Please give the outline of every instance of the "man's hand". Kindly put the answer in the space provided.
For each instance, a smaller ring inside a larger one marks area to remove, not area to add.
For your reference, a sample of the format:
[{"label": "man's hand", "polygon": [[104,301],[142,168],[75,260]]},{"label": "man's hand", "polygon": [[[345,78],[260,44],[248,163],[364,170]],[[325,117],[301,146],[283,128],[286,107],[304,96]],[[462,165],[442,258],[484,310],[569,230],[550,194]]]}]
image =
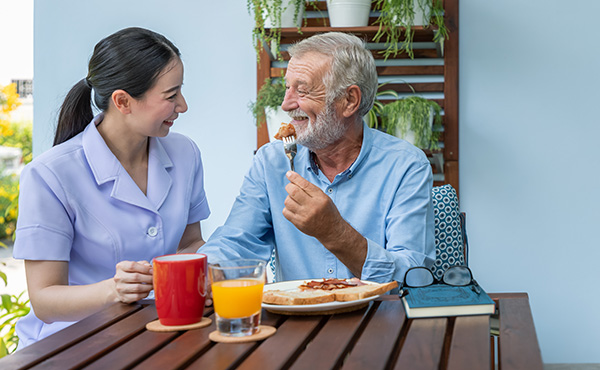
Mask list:
[{"label": "man's hand", "polygon": [[283,215],[302,232],[308,235],[316,238],[325,245],[330,240],[337,238],[343,231],[345,223],[333,201],[319,188],[308,181],[295,172],[288,171],[286,175],[290,182],[285,188],[288,194],[284,202]]},{"label": "man's hand", "polygon": [[302,232],[317,239],[343,263],[355,276],[360,277],[367,254],[368,243],[364,237],[343,219],[333,201],[320,189],[303,178],[295,172],[288,171],[286,175],[290,182],[285,188],[288,194],[284,202],[283,215]]}]

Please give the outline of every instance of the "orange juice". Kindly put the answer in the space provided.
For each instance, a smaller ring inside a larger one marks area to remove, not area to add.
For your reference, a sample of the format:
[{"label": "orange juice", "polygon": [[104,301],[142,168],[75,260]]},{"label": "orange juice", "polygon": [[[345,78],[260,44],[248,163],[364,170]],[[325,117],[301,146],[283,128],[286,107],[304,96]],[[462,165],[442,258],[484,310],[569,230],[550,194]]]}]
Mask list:
[{"label": "orange juice", "polygon": [[244,278],[246,279],[239,279],[219,281],[212,283],[212,289],[213,299],[215,312],[221,317],[230,319],[248,317],[257,313],[261,310],[262,295],[264,284],[263,280]]}]

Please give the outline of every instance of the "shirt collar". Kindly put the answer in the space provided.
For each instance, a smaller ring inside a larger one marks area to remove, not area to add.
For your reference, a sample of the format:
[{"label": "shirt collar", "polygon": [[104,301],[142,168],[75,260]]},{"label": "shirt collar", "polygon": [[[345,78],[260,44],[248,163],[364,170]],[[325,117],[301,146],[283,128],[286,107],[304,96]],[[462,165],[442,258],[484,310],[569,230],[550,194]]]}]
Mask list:
[{"label": "shirt collar", "polygon": [[[373,141],[373,132],[363,121],[363,136],[361,148],[358,156],[349,168],[340,174],[339,175],[353,176],[360,168],[365,159],[369,154],[371,150]],[[301,146],[301,149],[297,157],[298,163],[302,163],[306,168],[316,174],[318,174],[319,169],[314,157],[314,153],[306,148]]]}]

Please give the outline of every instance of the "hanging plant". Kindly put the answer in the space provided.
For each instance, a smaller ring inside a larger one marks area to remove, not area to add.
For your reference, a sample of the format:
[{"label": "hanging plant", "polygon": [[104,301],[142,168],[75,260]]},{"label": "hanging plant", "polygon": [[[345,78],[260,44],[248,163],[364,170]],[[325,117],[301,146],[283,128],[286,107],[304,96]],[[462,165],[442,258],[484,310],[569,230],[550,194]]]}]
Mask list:
[{"label": "hanging plant", "polygon": [[272,80],[271,78],[267,78],[258,93],[257,96],[256,102],[250,103],[249,107],[257,123],[257,125],[265,119],[265,109],[270,108],[276,110],[283,102],[286,90],[285,86],[285,82],[283,78],[280,78],[276,80]]},{"label": "hanging plant", "polygon": [[[270,46],[274,57],[277,59],[281,58],[279,48],[281,36],[282,15],[289,7],[293,7],[294,11],[294,15],[293,19],[296,20],[300,12],[304,10],[305,0],[247,0],[247,7],[249,14],[253,15],[255,22],[255,26],[252,33],[253,45],[257,54],[257,62],[260,62],[260,51],[263,43]],[[268,29],[265,25],[266,19],[270,20],[272,27]],[[300,32],[300,28],[298,25],[298,32]]]},{"label": "hanging plant", "polygon": [[375,43],[383,40],[387,47],[383,52],[385,59],[403,52],[407,53],[411,59],[414,57],[413,49],[414,29],[415,14],[419,11],[424,15],[424,19],[429,23],[422,26],[426,28],[433,26],[437,29],[434,36],[434,42],[443,43],[443,40],[448,39],[448,30],[445,25],[444,18],[444,12],[442,0],[376,0],[375,8],[380,11],[380,15],[375,23],[380,28],[374,38]]},{"label": "hanging plant", "polygon": [[[394,135],[397,131],[400,137],[405,137],[408,132],[413,131],[415,138],[414,145],[420,148],[434,150],[439,149],[438,141],[441,133],[441,108],[435,101],[429,100],[419,96],[410,96],[384,105],[382,115],[382,126],[388,133]],[[433,116],[433,126],[432,123],[432,114]]]}]

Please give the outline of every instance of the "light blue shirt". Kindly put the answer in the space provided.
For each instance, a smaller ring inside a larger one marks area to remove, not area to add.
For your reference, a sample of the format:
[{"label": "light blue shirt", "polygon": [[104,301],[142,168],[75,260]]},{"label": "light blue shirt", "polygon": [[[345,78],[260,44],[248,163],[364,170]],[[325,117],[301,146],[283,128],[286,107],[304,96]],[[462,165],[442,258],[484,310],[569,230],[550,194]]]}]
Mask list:
[{"label": "light blue shirt", "polygon": [[[433,211],[431,198],[432,176],[430,163],[422,151],[403,140],[364,126],[363,142],[359,156],[349,169],[337,175],[332,182],[318,169],[307,148],[299,146],[295,161],[295,169],[299,174],[331,197],[343,218],[367,239],[368,245],[367,257],[363,266],[361,279],[379,282],[402,281],[407,269],[414,266],[431,266],[435,260]],[[277,269],[275,275],[277,281],[318,278],[348,278],[353,276],[347,267],[313,237],[304,234],[282,215],[288,180],[284,174],[291,168],[280,141],[263,145],[257,152],[226,223],[215,231],[208,241],[198,252],[208,255],[210,263],[223,259],[246,258],[269,259],[273,248],[276,252]]]},{"label": "light blue shirt", "polygon": [[[110,150],[95,127],[103,119],[100,114],[79,135],[45,152],[25,167],[21,175],[20,186],[19,213],[13,254],[16,259],[69,261],[69,285],[91,284],[113,277],[117,263],[124,260],[137,261],[144,260],[151,261],[154,256],[175,253],[187,225],[207,218],[210,213],[203,185],[203,169],[200,152],[191,139],[173,132],[163,138],[149,138],[147,196],[143,193]],[[71,322],[44,323],[32,313],[18,321],[17,328],[21,348],[71,324]]]}]

